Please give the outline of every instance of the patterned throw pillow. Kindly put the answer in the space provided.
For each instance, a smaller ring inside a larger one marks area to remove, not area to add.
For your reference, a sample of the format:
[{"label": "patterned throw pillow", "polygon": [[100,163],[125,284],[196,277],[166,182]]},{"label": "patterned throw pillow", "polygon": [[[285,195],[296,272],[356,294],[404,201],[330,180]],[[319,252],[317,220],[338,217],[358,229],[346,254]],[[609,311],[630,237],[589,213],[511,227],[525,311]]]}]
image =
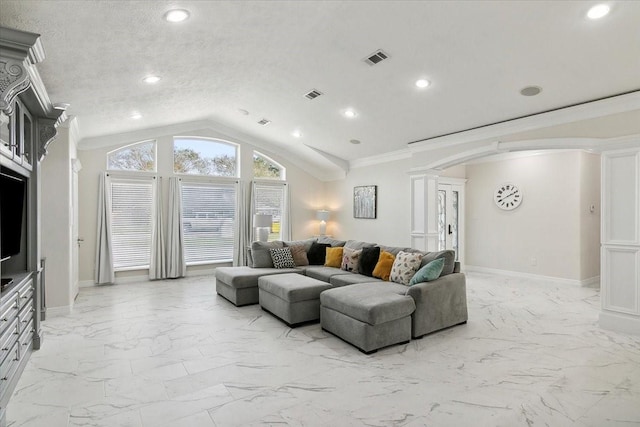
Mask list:
[{"label": "patterned throw pillow", "polygon": [[357,250],[344,247],[342,260],[341,267],[342,270],[354,272],[358,272],[359,259],[363,249]]},{"label": "patterned throw pillow", "polygon": [[274,267],[279,269],[284,268],[295,268],[296,266],[290,248],[286,247],[287,248],[280,248],[270,249],[270,252],[272,259]]},{"label": "patterned throw pillow", "polygon": [[419,253],[411,253],[402,251],[396,256],[390,275],[390,280],[394,282],[406,285],[409,285],[410,281],[420,266],[423,255]]}]

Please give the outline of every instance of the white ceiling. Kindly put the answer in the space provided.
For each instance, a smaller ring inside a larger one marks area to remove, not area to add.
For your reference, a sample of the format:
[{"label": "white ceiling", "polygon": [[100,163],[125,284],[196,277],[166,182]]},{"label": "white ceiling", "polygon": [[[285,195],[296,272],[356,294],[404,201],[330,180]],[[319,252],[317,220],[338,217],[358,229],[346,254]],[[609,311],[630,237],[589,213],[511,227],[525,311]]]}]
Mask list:
[{"label": "white ceiling", "polygon": [[[70,102],[69,114],[77,116],[83,147],[108,135],[198,120],[209,120],[275,146],[279,150],[321,165],[323,160],[309,145],[349,161],[405,148],[409,142],[640,89],[640,1],[609,1],[612,13],[597,22],[584,18],[593,1],[441,1],[251,1],[0,1],[0,25],[40,33],[47,57],[38,67],[53,102]],[[165,11],[178,5],[191,11],[190,20],[174,25],[161,19]],[[391,55],[389,60],[372,67],[361,60],[379,48]],[[518,91],[528,85],[542,86],[542,93],[535,97],[522,97]],[[163,77],[159,84],[152,86],[142,83],[143,76],[153,73]],[[416,89],[413,82],[421,76],[431,80],[432,86],[425,90]],[[325,94],[311,102],[302,96],[313,88]],[[340,112],[351,106],[359,113],[355,119],[345,119]],[[255,122],[265,117],[273,122],[264,128]],[[135,110],[144,115],[140,121],[129,118]],[[304,136],[297,140],[290,133],[299,128]],[[350,139],[362,140],[360,145],[349,144]]]}]

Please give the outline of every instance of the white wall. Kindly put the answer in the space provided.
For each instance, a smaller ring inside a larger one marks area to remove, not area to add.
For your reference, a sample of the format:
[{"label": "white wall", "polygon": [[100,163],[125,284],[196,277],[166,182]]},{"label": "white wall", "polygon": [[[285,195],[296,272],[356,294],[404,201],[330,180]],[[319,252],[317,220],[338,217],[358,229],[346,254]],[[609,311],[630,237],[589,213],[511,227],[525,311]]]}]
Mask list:
[{"label": "white wall", "polygon": [[72,272],[72,247],[75,243],[72,239],[73,210],[71,192],[71,161],[76,155],[76,144],[75,135],[67,128],[59,127],[58,136],[48,147],[48,153],[41,166],[41,256],[46,258],[45,284],[46,304],[48,308],[70,308],[76,295],[76,287],[77,279]]},{"label": "white wall", "polygon": [[[599,186],[596,182],[599,178],[599,156],[575,151],[570,151],[467,165],[466,210],[466,259],[468,265],[493,269],[504,270],[580,281],[584,281],[599,274],[597,255],[599,248]],[[493,203],[493,194],[497,186],[506,182],[517,184],[523,193],[523,201],[520,207],[512,211],[502,211]],[[590,203],[596,205],[596,212],[592,213],[588,211]]]},{"label": "white wall", "polygon": [[[317,233],[317,222],[315,218],[315,211],[323,207],[324,193],[324,183],[275,153],[258,146],[259,142],[251,144],[210,129],[195,129],[191,131],[180,130],[176,135],[185,136],[196,136],[221,139],[233,142],[240,143],[241,167],[241,179],[246,182],[252,179],[252,157],[254,149],[268,156],[286,167],[291,197],[292,239],[303,239]],[[80,237],[84,239],[80,249],[80,280],[88,283],[93,281],[96,238],[98,175],[106,170],[106,153],[123,146],[140,141],[140,139],[127,139],[127,135],[115,135],[114,140],[119,141],[116,145],[87,150],[79,150],[78,155],[83,167],[79,174]],[[158,173],[163,179],[164,200],[166,205],[168,189],[167,178],[172,175],[173,165],[173,133],[166,130],[161,134],[148,139],[156,139],[158,149]],[[116,280],[132,276],[148,276],[148,270],[116,273]],[[217,265],[211,265],[188,267],[188,274],[192,274],[200,270],[210,270]]]},{"label": "white wall", "polygon": [[[404,159],[382,164],[351,169],[344,180],[328,182],[326,186],[327,202],[326,208],[331,211],[331,215],[327,230],[327,234],[332,234],[335,238],[360,240],[395,246],[410,246],[410,184],[408,171],[410,167],[410,159]],[[354,186],[377,185],[377,219],[354,219],[353,214],[353,196]]]}]

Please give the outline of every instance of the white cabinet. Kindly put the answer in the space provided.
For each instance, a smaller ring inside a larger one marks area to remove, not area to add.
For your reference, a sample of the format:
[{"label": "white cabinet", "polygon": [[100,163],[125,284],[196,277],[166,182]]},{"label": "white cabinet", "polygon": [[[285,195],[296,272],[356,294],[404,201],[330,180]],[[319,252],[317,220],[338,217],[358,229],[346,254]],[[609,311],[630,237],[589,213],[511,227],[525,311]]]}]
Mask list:
[{"label": "white cabinet", "polygon": [[601,236],[602,244],[601,251],[601,290],[602,312],[600,316],[600,323],[602,327],[640,335],[640,149],[619,151],[602,153],[602,196],[603,204]]}]

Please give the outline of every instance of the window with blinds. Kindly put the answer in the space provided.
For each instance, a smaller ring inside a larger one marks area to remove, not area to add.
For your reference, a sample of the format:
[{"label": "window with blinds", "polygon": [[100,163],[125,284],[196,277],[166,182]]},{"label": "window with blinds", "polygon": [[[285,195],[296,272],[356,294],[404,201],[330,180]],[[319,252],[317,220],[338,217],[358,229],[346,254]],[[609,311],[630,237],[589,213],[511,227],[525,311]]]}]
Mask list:
[{"label": "window with blinds", "polygon": [[277,185],[273,185],[256,183],[254,189],[254,214],[265,214],[272,215],[272,228],[267,241],[282,240],[282,228],[284,219],[285,205],[286,201],[285,194],[285,187],[283,184]]},{"label": "window with blinds", "polygon": [[236,190],[234,184],[212,184],[188,183],[182,182],[182,202],[185,260],[187,264],[194,264],[212,262],[224,262],[233,260],[234,236],[236,213]]},{"label": "window with blinds", "polygon": [[154,180],[124,180],[111,178],[111,199],[112,203],[111,212],[112,219],[111,223],[112,245],[114,270],[135,268],[149,268],[151,244],[151,238],[153,223],[153,206]]}]

